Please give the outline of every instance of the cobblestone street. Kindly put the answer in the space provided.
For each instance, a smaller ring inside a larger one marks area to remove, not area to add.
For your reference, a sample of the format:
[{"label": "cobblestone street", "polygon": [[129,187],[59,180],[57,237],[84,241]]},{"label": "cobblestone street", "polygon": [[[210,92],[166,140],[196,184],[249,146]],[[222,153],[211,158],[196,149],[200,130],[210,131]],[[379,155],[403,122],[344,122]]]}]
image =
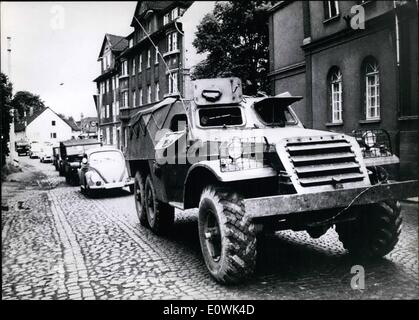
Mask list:
[{"label": "cobblestone street", "polygon": [[[41,163],[36,159],[20,157],[23,172],[13,174],[2,186],[2,203],[8,205],[8,210],[2,212],[2,299],[9,299],[353,299],[418,299],[418,225],[417,202],[402,202],[404,223],[400,241],[394,250],[382,260],[366,264],[353,260],[345,252],[334,230],[330,230],[319,239],[311,239],[306,232],[279,232],[275,238],[269,238],[259,254],[256,274],[249,282],[236,286],[221,286],[210,277],[203,260],[198,240],[196,211],[177,212],[174,230],[166,237],[159,237],[140,225],[136,215],[133,197],[128,191],[108,193],[89,198],[81,194],[79,187],[69,187],[51,164]],[[352,276],[350,272],[352,265],[363,265],[365,269],[365,290],[353,290],[350,285]]]}]

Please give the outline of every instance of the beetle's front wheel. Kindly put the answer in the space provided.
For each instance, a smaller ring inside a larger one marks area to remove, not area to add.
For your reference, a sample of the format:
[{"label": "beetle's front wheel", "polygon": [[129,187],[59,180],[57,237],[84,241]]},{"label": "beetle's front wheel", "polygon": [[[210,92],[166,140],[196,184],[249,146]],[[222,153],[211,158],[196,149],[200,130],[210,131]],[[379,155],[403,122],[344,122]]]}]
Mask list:
[{"label": "beetle's front wheel", "polygon": [[245,215],[244,203],[242,197],[238,194],[222,188],[210,186],[204,189],[201,196],[199,207],[199,214],[198,223],[201,248],[207,268],[215,279],[221,283],[226,284],[231,284],[240,282],[246,279],[253,274],[256,263],[256,235],[254,226],[250,219]]}]

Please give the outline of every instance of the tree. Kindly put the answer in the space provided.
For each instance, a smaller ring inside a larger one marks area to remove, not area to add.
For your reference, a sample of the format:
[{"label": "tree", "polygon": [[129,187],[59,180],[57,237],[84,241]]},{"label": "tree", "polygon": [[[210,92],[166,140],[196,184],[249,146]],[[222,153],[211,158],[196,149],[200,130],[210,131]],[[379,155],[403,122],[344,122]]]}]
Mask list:
[{"label": "tree", "polygon": [[0,105],[1,125],[1,166],[2,168],[5,164],[6,157],[10,151],[8,147],[10,126],[12,119],[10,112],[11,108],[11,103],[10,105],[12,94],[12,85],[9,81],[7,76],[0,72],[0,97],[1,101]]},{"label": "tree", "polygon": [[196,66],[192,73],[192,79],[236,76],[242,79],[244,93],[253,95],[260,91],[269,92],[269,83],[267,79],[269,51],[268,10],[271,6],[271,1],[262,1],[223,1],[217,2],[212,13],[207,14],[198,26],[195,39],[193,43],[198,53],[208,53],[207,58]]},{"label": "tree", "polygon": [[12,107],[16,109],[16,121],[20,120],[24,117],[25,113],[28,115],[31,106],[33,108],[33,112],[36,112],[46,107],[44,103],[39,96],[31,93],[27,91],[18,91],[14,96],[11,102]]}]

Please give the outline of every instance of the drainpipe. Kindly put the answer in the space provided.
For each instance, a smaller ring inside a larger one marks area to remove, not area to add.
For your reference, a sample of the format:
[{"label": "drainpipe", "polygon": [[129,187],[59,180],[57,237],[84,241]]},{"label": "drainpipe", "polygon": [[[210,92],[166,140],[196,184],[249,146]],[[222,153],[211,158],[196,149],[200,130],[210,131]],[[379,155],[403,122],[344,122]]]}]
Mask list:
[{"label": "drainpipe", "polygon": [[398,114],[399,118],[402,114],[401,113],[401,102],[400,81],[400,39],[399,20],[396,8],[397,8],[396,1],[393,0],[393,6],[395,19],[394,24],[395,22],[395,30],[396,52],[396,89],[398,109]]}]

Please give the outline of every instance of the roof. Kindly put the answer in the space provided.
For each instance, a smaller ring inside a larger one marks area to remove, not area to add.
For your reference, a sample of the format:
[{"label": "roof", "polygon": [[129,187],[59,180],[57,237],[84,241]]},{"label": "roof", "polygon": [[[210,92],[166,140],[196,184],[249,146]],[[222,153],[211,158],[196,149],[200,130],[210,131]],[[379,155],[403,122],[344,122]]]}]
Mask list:
[{"label": "roof", "polygon": [[132,17],[131,27],[134,27],[135,23],[135,17],[139,17],[144,15],[149,11],[159,11],[164,10],[174,5],[178,5],[182,7],[188,7],[195,1],[138,1],[135,9],[133,19]]},{"label": "roof", "polygon": [[74,121],[75,120],[69,120],[60,116],[60,118],[70,126],[73,131],[81,131],[81,130]]},{"label": "roof", "polygon": [[62,144],[67,147],[67,146],[71,146],[84,145],[97,144],[102,143],[95,139],[72,139],[70,140],[63,141],[59,144]]},{"label": "roof", "polygon": [[128,46],[128,41],[125,36],[120,36],[107,33],[106,33],[104,37],[98,59],[100,59],[103,53],[104,47],[105,47],[105,43],[108,42],[110,46],[111,51],[116,52],[121,52],[127,48]]},{"label": "roof", "polygon": [[[18,132],[25,131],[26,127],[42,114],[42,113],[48,109],[51,111],[61,119],[68,125],[70,126],[72,130],[76,131],[80,131],[80,129],[75,122],[67,119],[61,116],[55,112],[55,111],[48,107],[40,109],[38,109],[34,111],[32,115],[22,119],[19,123],[15,123],[15,132]],[[25,123],[26,121],[26,125],[25,127]]]}]

